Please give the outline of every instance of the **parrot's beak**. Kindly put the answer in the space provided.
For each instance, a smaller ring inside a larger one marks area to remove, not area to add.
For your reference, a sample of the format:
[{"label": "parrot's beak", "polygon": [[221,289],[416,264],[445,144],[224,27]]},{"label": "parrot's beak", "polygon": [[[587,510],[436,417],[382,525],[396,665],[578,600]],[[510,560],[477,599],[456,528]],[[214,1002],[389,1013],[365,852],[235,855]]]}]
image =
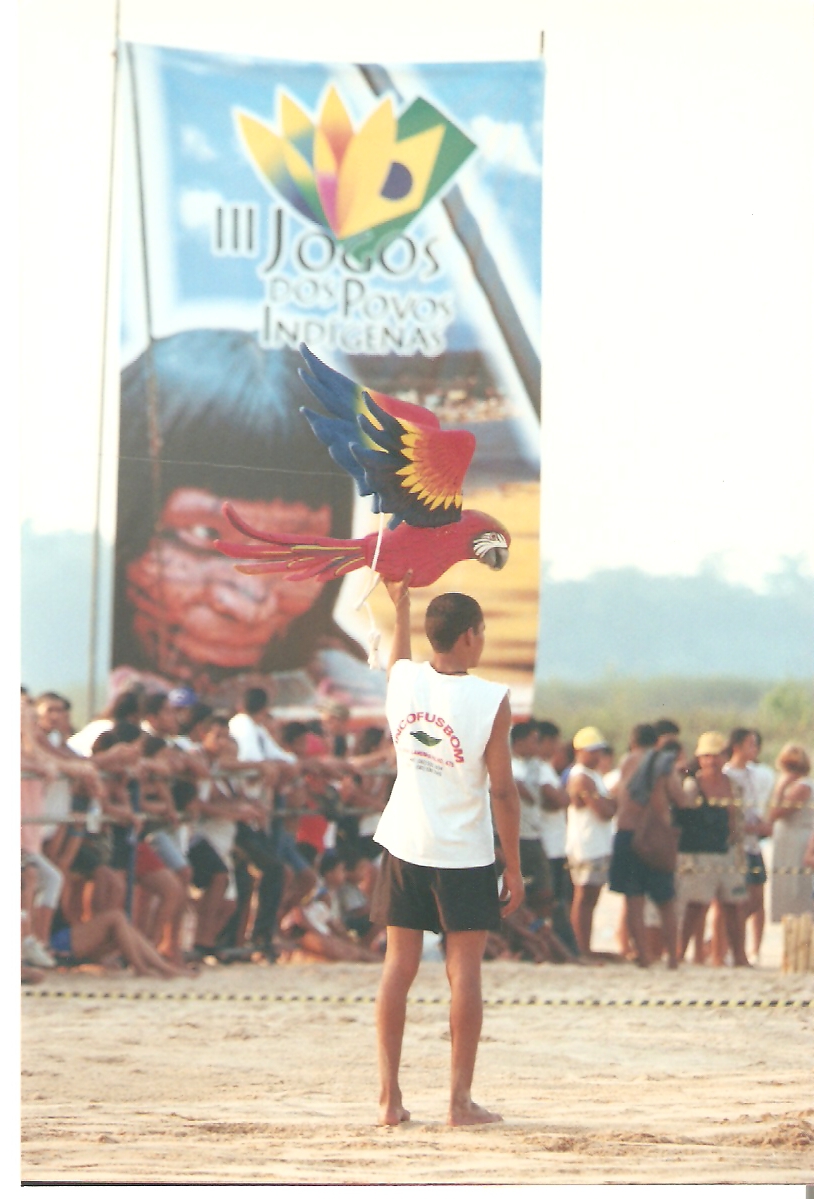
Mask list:
[{"label": "parrot's beak", "polygon": [[505,565],[508,559],[508,548],[495,547],[488,550],[483,556],[481,560],[493,570],[501,570]]},{"label": "parrot's beak", "polygon": [[478,559],[493,570],[499,570],[504,567],[508,559],[508,547],[506,539],[500,534],[496,532],[490,532],[476,538],[473,544],[474,552]]}]

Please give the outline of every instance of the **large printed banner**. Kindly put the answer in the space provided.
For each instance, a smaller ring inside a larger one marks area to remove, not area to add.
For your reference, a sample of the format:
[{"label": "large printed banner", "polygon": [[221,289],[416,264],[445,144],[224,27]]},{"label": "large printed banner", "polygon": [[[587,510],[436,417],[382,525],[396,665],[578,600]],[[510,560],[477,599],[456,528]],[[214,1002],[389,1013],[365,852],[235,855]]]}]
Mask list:
[{"label": "large printed banner", "polygon": [[511,682],[515,699],[530,695],[534,668],[538,594],[542,85],[542,62],[388,67],[284,63],[127,44],[121,56],[122,251],[120,452],[113,643],[114,690],[138,676],[148,685],[185,683],[216,702],[232,705],[247,685],[265,685],[277,705],[308,705],[324,696],[361,706],[381,703],[384,674],[367,666],[368,633],[379,629],[385,653],[392,617],[382,586],[360,607],[371,574],[366,568],[329,583],[241,572],[213,546],[216,538],[240,539],[221,511],[225,499],[255,528],[299,537],[358,538],[378,528],[371,506],[316,438],[299,408],[319,406],[298,374],[301,342],[326,363],[366,387],[427,407],[445,425],[471,429],[478,443],[464,486],[464,506],[488,513],[512,532],[508,564],[498,573],[473,559],[461,563],[415,597],[417,635],[426,602],[442,590],[468,591],[480,600],[487,618],[487,646],[481,672]]}]

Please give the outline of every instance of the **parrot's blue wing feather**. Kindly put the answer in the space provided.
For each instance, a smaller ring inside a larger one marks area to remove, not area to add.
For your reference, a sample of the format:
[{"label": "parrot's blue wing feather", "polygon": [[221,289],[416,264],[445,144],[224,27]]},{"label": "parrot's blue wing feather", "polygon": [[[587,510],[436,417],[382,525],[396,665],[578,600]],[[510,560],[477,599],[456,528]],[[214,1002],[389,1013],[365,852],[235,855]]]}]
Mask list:
[{"label": "parrot's blue wing feather", "polygon": [[361,496],[373,496],[373,510],[378,513],[380,509],[379,499],[367,481],[364,470],[353,454],[354,447],[361,442],[361,432],[356,418],[362,406],[362,389],[349,379],[320,361],[304,344],[300,344],[300,350],[308,369],[300,369],[298,373],[308,388],[331,415],[323,416],[301,406],[300,410],[307,418],[317,438],[325,445],[334,461],[352,476]]},{"label": "parrot's blue wing feather", "polygon": [[354,426],[358,413],[362,410],[361,389],[357,384],[321,361],[302,343],[299,348],[308,369],[299,369],[298,373],[314,396],[320,400],[328,411],[338,418]]},{"label": "parrot's blue wing feather", "polygon": [[353,447],[348,429],[343,421],[317,414],[306,408],[299,409],[308,420],[317,438],[325,445],[334,461],[354,479],[360,496],[373,495],[374,512],[380,511],[378,500],[366,477],[364,469],[354,456]]}]

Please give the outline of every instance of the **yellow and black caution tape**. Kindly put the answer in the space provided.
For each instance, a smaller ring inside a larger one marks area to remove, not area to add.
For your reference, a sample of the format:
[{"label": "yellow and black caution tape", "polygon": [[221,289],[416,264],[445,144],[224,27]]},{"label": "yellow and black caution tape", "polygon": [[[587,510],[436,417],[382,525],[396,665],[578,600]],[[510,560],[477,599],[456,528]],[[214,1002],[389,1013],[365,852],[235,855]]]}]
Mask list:
[{"label": "yellow and black caution tape", "polygon": [[[680,855],[679,860],[675,873],[678,877],[713,872],[734,876],[734,875],[748,877],[751,872],[757,875],[758,871],[750,868],[745,864],[741,866],[725,862],[726,855],[710,854],[687,854],[686,857],[697,859],[693,864],[681,860],[684,855]],[[768,876],[793,876],[814,875],[814,870],[810,867],[770,867],[765,867]],[[712,859],[708,862],[697,862],[698,857],[707,857]]]},{"label": "yellow and black caution tape", "polygon": [[[62,999],[193,1000],[205,1002],[264,1003],[292,1003],[358,1005],[375,1003],[375,995],[352,995],[276,994],[268,993],[252,994],[182,991],[75,991],[25,988],[22,993],[25,997]],[[696,999],[668,998],[591,998],[587,999],[530,996],[525,998],[484,998],[484,1005],[494,1007],[544,1006],[548,1007],[685,1008],[777,1009],[806,1008],[814,1006],[814,999],[741,999],[719,998]],[[449,999],[442,996],[427,997],[417,996],[409,999],[410,1004],[425,1006],[446,1005]]]}]

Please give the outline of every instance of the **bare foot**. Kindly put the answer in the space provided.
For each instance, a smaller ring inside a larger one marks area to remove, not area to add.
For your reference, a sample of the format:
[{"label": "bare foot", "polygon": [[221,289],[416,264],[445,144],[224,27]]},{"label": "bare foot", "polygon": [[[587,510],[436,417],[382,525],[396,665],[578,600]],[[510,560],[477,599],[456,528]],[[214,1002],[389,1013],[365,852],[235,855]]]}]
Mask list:
[{"label": "bare foot", "polygon": [[410,1113],[400,1103],[398,1104],[381,1106],[378,1121],[379,1125],[388,1126],[393,1126],[410,1121]]},{"label": "bare foot", "polygon": [[501,1122],[503,1117],[496,1113],[492,1112],[471,1101],[467,1105],[454,1109],[450,1109],[448,1124],[455,1126],[477,1125]]}]

